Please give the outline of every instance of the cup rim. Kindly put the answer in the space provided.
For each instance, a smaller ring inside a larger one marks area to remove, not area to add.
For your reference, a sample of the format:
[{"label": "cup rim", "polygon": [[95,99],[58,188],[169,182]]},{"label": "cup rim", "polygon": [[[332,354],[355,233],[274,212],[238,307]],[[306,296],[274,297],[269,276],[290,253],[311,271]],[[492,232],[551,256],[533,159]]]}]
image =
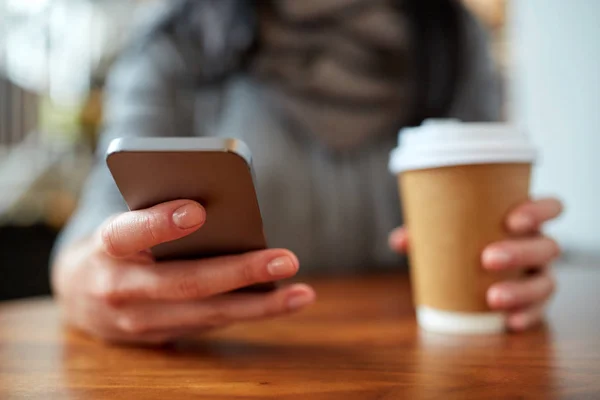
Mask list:
[{"label": "cup rim", "polygon": [[537,152],[521,129],[507,123],[463,123],[452,120],[428,120],[420,126],[402,129],[399,134],[398,146],[390,152],[389,168],[392,173],[400,173],[404,171],[476,164],[529,163],[534,164],[538,157]]}]

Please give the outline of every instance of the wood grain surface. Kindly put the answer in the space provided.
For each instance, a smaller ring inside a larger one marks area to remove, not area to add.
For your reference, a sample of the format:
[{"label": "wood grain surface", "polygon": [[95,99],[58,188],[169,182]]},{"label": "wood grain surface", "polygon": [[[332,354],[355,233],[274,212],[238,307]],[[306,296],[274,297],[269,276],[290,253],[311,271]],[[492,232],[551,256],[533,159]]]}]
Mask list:
[{"label": "wood grain surface", "polygon": [[563,267],[559,272],[559,292],[550,309],[547,324],[527,333],[479,337],[456,337],[422,333],[417,329],[411,305],[407,277],[403,275],[313,280],[320,298],[317,305],[303,313],[279,320],[240,325],[163,348],[112,347],[95,341],[63,327],[58,310],[49,299],[9,303],[0,306],[0,399],[279,399],[495,399],[528,398],[600,399],[600,268]]}]

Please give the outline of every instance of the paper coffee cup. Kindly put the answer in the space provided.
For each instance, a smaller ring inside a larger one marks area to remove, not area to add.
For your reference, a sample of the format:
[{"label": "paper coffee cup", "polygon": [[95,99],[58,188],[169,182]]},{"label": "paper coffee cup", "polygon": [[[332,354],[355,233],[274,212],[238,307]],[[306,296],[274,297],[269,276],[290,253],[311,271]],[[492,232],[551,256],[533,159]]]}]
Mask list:
[{"label": "paper coffee cup", "polygon": [[489,310],[486,299],[487,289],[497,281],[519,278],[520,271],[487,272],[481,265],[481,255],[486,245],[507,238],[504,222],[510,210],[529,198],[531,166],[535,159],[535,150],[523,133],[514,127],[498,123],[462,123],[452,120],[429,120],[419,127],[400,131],[398,147],[392,151],[389,167],[398,177],[405,222],[410,232],[411,244],[410,254],[412,287],[419,325],[425,330],[448,333],[467,334],[501,332],[505,328],[504,315]]}]

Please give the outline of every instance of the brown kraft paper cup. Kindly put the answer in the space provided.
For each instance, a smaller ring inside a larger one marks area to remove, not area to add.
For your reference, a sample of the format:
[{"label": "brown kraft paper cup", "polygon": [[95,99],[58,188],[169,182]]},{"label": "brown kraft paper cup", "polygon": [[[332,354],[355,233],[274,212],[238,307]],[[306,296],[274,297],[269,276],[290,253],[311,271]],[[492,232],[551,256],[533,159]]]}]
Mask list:
[{"label": "brown kraft paper cup", "polygon": [[439,310],[467,312],[487,312],[486,291],[494,282],[518,278],[518,271],[498,272],[488,272],[481,267],[481,255],[485,246],[508,237],[505,226],[505,219],[510,210],[528,199],[531,169],[530,164],[491,164],[487,165],[469,165],[411,171],[400,174],[399,178],[406,223],[410,233],[411,246],[410,257],[414,301],[416,305],[423,305]]},{"label": "brown kraft paper cup", "polygon": [[504,330],[504,316],[489,309],[486,298],[487,291],[492,284],[501,281],[518,279],[522,273],[518,271],[487,271],[482,266],[481,260],[484,247],[509,237],[505,224],[506,218],[512,209],[528,200],[534,152],[528,143],[514,128],[501,124],[464,124],[456,122],[435,122],[431,121],[418,128],[412,128],[391,156],[390,169],[397,174],[405,224],[410,232],[410,248],[409,255],[412,289],[419,325],[426,330],[448,333],[465,334],[500,332]]}]

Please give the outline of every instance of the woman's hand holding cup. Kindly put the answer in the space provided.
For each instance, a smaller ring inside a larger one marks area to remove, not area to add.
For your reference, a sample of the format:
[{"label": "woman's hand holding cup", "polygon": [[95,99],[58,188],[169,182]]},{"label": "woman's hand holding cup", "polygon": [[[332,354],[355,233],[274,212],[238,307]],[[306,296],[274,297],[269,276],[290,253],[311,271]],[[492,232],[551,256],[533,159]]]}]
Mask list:
[{"label": "woman's hand holding cup", "polygon": [[[523,279],[500,282],[490,287],[487,292],[488,305],[492,309],[506,312],[506,323],[508,328],[515,331],[520,331],[530,328],[541,321],[545,307],[555,290],[556,282],[550,265],[560,254],[560,249],[556,241],[542,234],[541,229],[544,223],[551,221],[561,215],[563,207],[558,199],[548,198],[524,203],[513,210],[506,219],[506,229],[512,235],[509,239],[488,245],[482,254],[482,267],[489,271],[519,269],[524,271]],[[389,242],[392,249],[401,253],[409,252],[409,231],[401,226],[390,234]]]}]

